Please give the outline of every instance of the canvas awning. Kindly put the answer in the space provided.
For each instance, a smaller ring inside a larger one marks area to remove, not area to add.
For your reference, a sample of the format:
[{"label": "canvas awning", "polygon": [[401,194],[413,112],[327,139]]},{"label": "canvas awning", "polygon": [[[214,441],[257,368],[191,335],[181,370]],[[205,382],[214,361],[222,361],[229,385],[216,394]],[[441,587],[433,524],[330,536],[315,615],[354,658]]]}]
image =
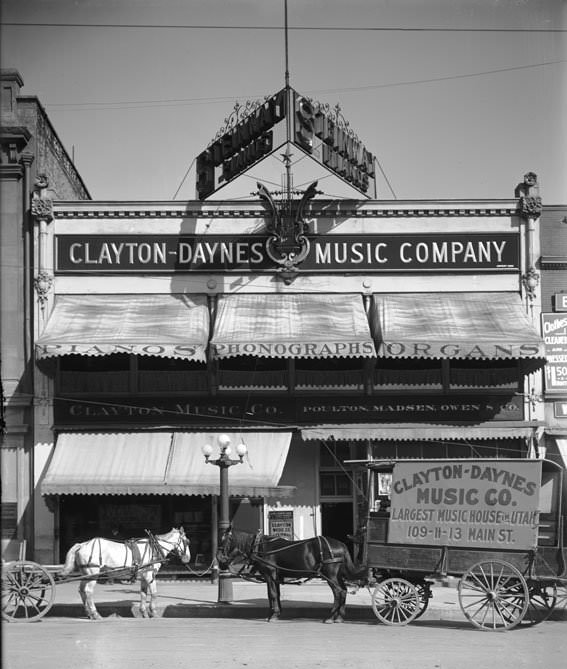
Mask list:
[{"label": "canvas awning", "polygon": [[206,296],[188,296],[184,294],[135,294],[98,295],[61,295],[56,298],[55,305],[45,329],[36,342],[36,358],[46,358],[74,354],[89,356],[99,356],[117,353],[129,353],[138,355],[175,358],[205,362],[209,330],[209,315]]},{"label": "canvas awning", "polygon": [[519,295],[508,293],[435,293],[429,294],[414,293],[410,294],[375,294],[371,322],[379,357],[399,358],[478,359],[519,359],[528,358],[545,359],[545,351],[543,339],[527,316]]},{"label": "canvas awning", "polygon": [[211,342],[216,357],[223,358],[245,355],[272,358],[324,358],[375,357],[375,349],[361,295],[355,294],[239,294],[219,297],[215,326]]},{"label": "canvas awning", "polygon": [[[219,495],[219,467],[206,463],[201,448],[206,443],[211,443],[217,452],[218,432],[123,432],[119,433],[64,433],[59,435],[53,456],[41,485],[41,494],[98,494]],[[229,468],[229,491],[232,496],[265,497],[287,497],[293,493],[293,486],[278,486],[287,457],[292,432],[226,432],[231,439],[233,451],[241,440],[249,450],[242,463]]]},{"label": "canvas awning", "polygon": [[534,434],[535,426],[517,425],[496,426],[483,424],[462,426],[435,425],[423,423],[417,424],[394,424],[326,425],[301,429],[302,440],[307,441],[346,440],[351,441],[404,441],[459,440],[471,441],[475,440],[528,438]]}]

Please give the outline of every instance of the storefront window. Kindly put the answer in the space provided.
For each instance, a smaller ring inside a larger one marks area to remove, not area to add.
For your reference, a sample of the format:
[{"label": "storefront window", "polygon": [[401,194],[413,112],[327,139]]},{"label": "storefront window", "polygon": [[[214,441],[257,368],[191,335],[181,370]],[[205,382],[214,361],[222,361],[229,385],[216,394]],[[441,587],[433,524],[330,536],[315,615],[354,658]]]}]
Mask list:
[{"label": "storefront window", "polygon": [[348,496],[352,495],[352,482],[348,475],[344,473],[332,472],[321,472],[320,480],[321,496],[325,497]]},{"label": "storefront window", "polygon": [[130,375],[130,356],[126,354],[114,354],[103,356],[86,356],[76,355],[62,356],[58,361],[58,369],[56,383],[59,391],[65,393],[123,393],[129,391]]},{"label": "storefront window", "polygon": [[520,377],[518,362],[514,360],[459,360],[450,362],[450,387],[455,388],[491,388],[514,389],[518,388]]},{"label": "storefront window", "polygon": [[218,385],[220,389],[249,388],[269,388],[273,390],[288,390],[288,363],[286,359],[276,358],[261,358],[249,356],[237,356],[237,357],[220,360],[218,364]]},{"label": "storefront window", "polygon": [[374,383],[375,387],[403,388],[414,387],[442,388],[442,365],[440,360],[414,359],[378,359],[374,374]]},{"label": "storefront window", "polygon": [[295,386],[297,390],[317,388],[323,388],[343,390],[362,390],[364,386],[364,359],[356,358],[341,358],[307,359],[302,358],[295,361]]}]

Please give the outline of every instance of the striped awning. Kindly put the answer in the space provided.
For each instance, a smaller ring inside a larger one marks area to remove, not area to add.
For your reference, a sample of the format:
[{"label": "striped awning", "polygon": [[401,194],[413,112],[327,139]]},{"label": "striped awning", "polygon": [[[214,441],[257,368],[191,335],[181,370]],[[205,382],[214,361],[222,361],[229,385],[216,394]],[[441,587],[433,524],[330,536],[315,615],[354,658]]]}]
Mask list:
[{"label": "striped awning", "polygon": [[251,356],[273,358],[326,358],[375,357],[375,349],[361,295],[355,294],[240,294],[219,297],[215,326],[211,342],[216,357]]},{"label": "striped awning", "polygon": [[395,424],[325,425],[301,429],[301,436],[304,441],[325,441],[329,440],[364,441],[414,441],[463,440],[468,441],[490,439],[505,439],[528,438],[534,435],[534,431],[537,427],[525,425],[514,425],[498,426],[493,424],[467,425],[436,425],[428,423],[404,424]]},{"label": "striped awning", "polygon": [[136,355],[173,358],[205,362],[209,330],[209,315],[206,296],[188,296],[184,294],[120,294],[98,295],[61,295],[56,298],[55,305],[45,329],[36,342],[36,358],[45,358],[75,354],[86,356],[100,356],[118,353],[127,353]]},{"label": "striped awning", "polygon": [[[99,494],[218,495],[220,491],[220,477],[218,467],[205,462],[201,447],[208,442],[217,450],[218,432],[164,432],[66,433],[59,434],[53,456],[41,485],[41,494]],[[231,467],[229,474],[229,491],[232,496],[265,497],[287,497],[293,493],[294,486],[278,486],[287,457],[292,432],[225,432],[230,438],[234,448],[241,440],[246,444],[248,452],[242,463]]]},{"label": "striped awning", "polygon": [[394,358],[483,359],[521,359],[526,358],[545,359],[544,341],[532,322],[527,316],[519,295],[510,293],[435,293],[429,294],[413,293],[409,294],[375,294],[371,322],[379,357]]}]

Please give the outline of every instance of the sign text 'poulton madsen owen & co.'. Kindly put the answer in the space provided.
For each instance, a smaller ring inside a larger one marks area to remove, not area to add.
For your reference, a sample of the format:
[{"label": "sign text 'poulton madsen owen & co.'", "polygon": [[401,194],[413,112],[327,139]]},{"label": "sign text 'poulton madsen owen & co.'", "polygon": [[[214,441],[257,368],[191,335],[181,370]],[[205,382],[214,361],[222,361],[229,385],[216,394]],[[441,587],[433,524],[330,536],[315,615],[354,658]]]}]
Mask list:
[{"label": "sign text 'poulton madsen owen & co.'", "polygon": [[[56,273],[111,272],[251,272],[274,271],[274,264],[266,252],[266,237],[257,235],[55,235]],[[519,236],[513,233],[471,233],[467,234],[393,234],[356,236],[346,235],[309,236],[310,250],[300,267],[304,272],[337,272],[360,271],[368,272],[427,271],[517,271],[519,264]]]}]

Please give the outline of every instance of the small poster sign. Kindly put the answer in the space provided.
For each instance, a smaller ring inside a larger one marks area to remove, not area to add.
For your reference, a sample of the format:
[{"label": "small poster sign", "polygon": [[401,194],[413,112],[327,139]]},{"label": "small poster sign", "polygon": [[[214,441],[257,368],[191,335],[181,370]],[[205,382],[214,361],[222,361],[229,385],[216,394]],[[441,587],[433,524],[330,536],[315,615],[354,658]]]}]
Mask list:
[{"label": "small poster sign", "polygon": [[294,540],[294,531],[293,510],[285,511],[270,511],[268,515],[269,535],[277,536],[289,540]]}]

